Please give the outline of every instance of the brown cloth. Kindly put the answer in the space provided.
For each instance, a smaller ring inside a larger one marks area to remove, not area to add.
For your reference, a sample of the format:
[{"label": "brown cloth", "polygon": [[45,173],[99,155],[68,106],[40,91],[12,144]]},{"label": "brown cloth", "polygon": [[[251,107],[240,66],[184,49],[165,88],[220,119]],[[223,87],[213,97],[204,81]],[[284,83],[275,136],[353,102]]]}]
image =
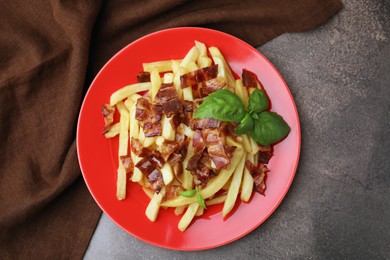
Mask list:
[{"label": "brown cloth", "polygon": [[275,1],[261,0],[219,0],[215,1],[155,0],[148,1],[86,0],[71,1],[49,0],[31,1],[13,0],[0,2],[0,194],[0,259],[77,259],[82,258],[97,224],[101,211],[91,197],[80,174],[75,142],[78,113],[85,93],[91,81],[101,67],[113,54],[132,41],[148,33],[165,28],[183,26],[199,26],[217,29],[234,35],[255,46],[259,45],[283,33],[307,30],[324,22],[343,7],[339,0],[279,0]]}]

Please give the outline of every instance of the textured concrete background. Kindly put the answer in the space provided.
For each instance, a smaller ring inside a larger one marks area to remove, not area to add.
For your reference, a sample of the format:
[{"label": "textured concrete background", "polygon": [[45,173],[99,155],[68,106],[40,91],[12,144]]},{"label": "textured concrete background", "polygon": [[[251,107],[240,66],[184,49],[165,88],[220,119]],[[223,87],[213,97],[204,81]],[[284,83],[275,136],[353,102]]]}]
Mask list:
[{"label": "textured concrete background", "polygon": [[295,99],[300,116],[302,131],[302,147],[299,167],[290,190],[282,203],[266,222],[245,237],[228,245],[206,251],[182,252],[162,249],[145,243],[125,233],[103,214],[85,257],[87,259],[283,259],[390,259],[390,68],[390,1],[369,0],[363,1],[343,1],[345,8],[327,23],[309,32],[286,34],[257,48],[271,61],[284,77]]}]

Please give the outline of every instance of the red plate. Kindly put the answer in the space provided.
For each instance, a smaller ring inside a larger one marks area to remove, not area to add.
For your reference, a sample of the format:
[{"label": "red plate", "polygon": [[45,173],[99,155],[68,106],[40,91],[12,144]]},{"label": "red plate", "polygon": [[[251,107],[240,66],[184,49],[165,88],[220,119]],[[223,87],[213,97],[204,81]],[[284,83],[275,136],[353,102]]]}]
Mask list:
[{"label": "red plate", "polygon": [[[79,161],[83,175],[89,189],[95,200],[104,212],[121,227],[137,238],[160,247],[181,250],[196,250],[212,248],[226,244],[242,237],[257,227],[267,219],[282,201],[292,182],[299,161],[300,145],[300,126],[297,110],[292,96],[286,84],[278,72],[268,60],[254,48],[242,41],[230,35],[217,31],[200,28],[176,28],[157,32],[144,37],[128,45],[113,57],[100,71],[88,90],[80,112],[77,133],[77,145]],[[110,94],[124,86],[136,82],[136,74],[142,71],[142,63],[163,60],[183,58],[187,52],[194,44],[194,39],[203,42],[208,46],[215,46],[220,49],[234,72],[240,75],[243,67],[257,74],[272,102],[272,110],[283,116],[291,128],[289,136],[275,147],[273,156],[269,164],[270,172],[267,181],[266,195],[262,196],[256,193],[248,203],[237,202],[232,214],[222,220],[221,213],[222,206],[218,205],[209,207],[203,216],[196,218],[185,232],[180,232],[177,227],[180,217],[174,215],[172,210],[161,209],[157,220],[153,223],[148,220],[144,213],[149,200],[138,184],[129,182],[126,199],[120,202],[116,198],[116,178],[118,137],[108,141],[101,133],[103,126],[103,119],[100,108],[102,104],[109,103]]]}]

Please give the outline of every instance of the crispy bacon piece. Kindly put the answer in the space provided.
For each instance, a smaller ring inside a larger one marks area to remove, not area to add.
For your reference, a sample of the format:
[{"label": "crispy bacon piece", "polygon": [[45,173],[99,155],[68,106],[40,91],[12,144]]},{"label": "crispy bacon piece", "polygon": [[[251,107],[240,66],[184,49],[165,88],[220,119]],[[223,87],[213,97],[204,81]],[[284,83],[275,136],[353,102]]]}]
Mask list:
[{"label": "crispy bacon piece", "polygon": [[273,154],[272,147],[270,146],[265,146],[259,145],[260,151],[259,149],[258,156],[259,162],[263,163],[264,164],[268,164],[268,163],[271,158]]},{"label": "crispy bacon piece", "polygon": [[207,148],[207,151],[211,159],[215,165],[217,170],[220,170],[227,167],[229,165],[230,161],[228,156],[225,151],[220,134],[221,134],[219,129],[203,129],[201,132],[202,136]]},{"label": "crispy bacon piece", "polygon": [[176,133],[175,136],[175,141],[178,145],[178,147],[180,147],[184,145],[186,141],[186,136],[184,134],[180,133]]},{"label": "crispy bacon piece", "polygon": [[141,122],[141,126],[143,130],[146,137],[161,136],[162,132],[161,122],[163,110],[161,105],[153,104],[147,99],[143,97],[139,97],[137,101],[136,106],[136,111],[135,118]]},{"label": "crispy bacon piece", "polygon": [[186,157],[188,149],[187,146],[188,148],[188,142],[189,144],[188,138],[184,143],[178,150],[177,152],[182,156],[182,160],[184,160],[185,156]]},{"label": "crispy bacon piece", "polygon": [[235,131],[239,124],[235,122],[222,122],[219,129],[221,129],[221,131],[224,135],[229,136],[230,136],[236,141],[237,141],[236,139],[238,135],[234,134]]},{"label": "crispy bacon piece", "polygon": [[254,180],[255,185],[254,186],[255,191],[263,195],[264,195],[266,188],[266,184],[267,172],[269,171],[266,165],[262,164],[261,163],[260,167],[256,167],[251,161],[247,160],[245,163],[245,167],[248,169]]},{"label": "crispy bacon piece", "polygon": [[193,111],[194,102],[192,101],[183,100],[182,102],[183,106],[183,111],[184,113],[188,112],[192,113]]},{"label": "crispy bacon piece", "polygon": [[158,151],[154,151],[154,153],[148,156],[152,161],[156,163],[157,166],[161,168],[164,165],[165,161],[161,155]]},{"label": "crispy bacon piece", "polygon": [[136,167],[140,170],[143,175],[148,176],[156,167],[156,163],[149,158],[147,157],[145,157],[141,159],[135,166]]},{"label": "crispy bacon piece", "polygon": [[174,83],[165,84],[163,83],[156,96],[156,98],[157,102],[161,103],[164,112],[168,118],[177,113],[182,113],[183,111],[183,107],[182,103],[178,98],[177,92],[173,84]]},{"label": "crispy bacon piece", "polygon": [[194,108],[194,102],[190,101],[183,100],[182,102],[183,108],[183,114],[179,115],[181,116],[181,120],[184,124],[189,125],[192,119]]},{"label": "crispy bacon piece", "polygon": [[198,163],[203,154],[203,150],[202,152],[195,153],[189,160],[186,169],[187,170],[193,172],[191,171],[196,171],[197,167],[198,167]]},{"label": "crispy bacon piece", "polygon": [[110,129],[113,123],[114,119],[114,115],[115,109],[114,107],[107,104],[105,104],[101,106],[102,113],[104,117],[104,123],[105,125],[103,130],[102,133],[103,134],[107,133]]},{"label": "crispy bacon piece", "polygon": [[180,75],[181,87],[184,88],[191,86],[196,85],[199,83],[210,80],[217,77],[218,71],[218,65],[214,65],[207,67],[196,70],[185,74],[181,76]]},{"label": "crispy bacon piece", "polygon": [[226,86],[226,82],[221,78],[215,78],[202,82],[201,92],[201,96],[203,97],[207,96],[212,93]]},{"label": "crispy bacon piece", "polygon": [[145,137],[149,137],[160,136],[162,135],[162,127],[160,123],[151,123],[147,122],[142,125],[143,132],[144,130]]},{"label": "crispy bacon piece", "polygon": [[201,132],[202,137],[207,147],[208,147],[211,145],[219,143],[222,145],[222,143],[221,134],[219,129],[202,129]]},{"label": "crispy bacon piece", "polygon": [[174,83],[162,83],[160,88],[156,96],[156,100],[161,103],[163,103],[172,99],[178,97],[177,92],[173,84]]},{"label": "crispy bacon piece", "polygon": [[171,118],[170,123],[173,129],[176,130],[177,130],[177,128],[182,122],[183,118],[180,116],[184,115],[182,113],[178,114],[180,113],[175,113]]},{"label": "crispy bacon piece", "polygon": [[203,151],[206,147],[206,145],[204,141],[200,130],[196,130],[194,133],[193,141],[193,145],[195,152]]},{"label": "crispy bacon piece", "polygon": [[151,183],[152,187],[156,192],[157,193],[159,193],[161,189],[164,185],[162,174],[160,170],[157,166],[162,167],[163,163],[164,165],[164,160],[160,157],[158,155],[152,154],[141,159],[135,166],[136,167],[140,170],[143,175],[147,177],[148,181]]},{"label": "crispy bacon piece", "polygon": [[256,74],[248,70],[244,69],[243,68],[242,75],[242,80],[243,86],[247,87],[256,88],[257,88],[257,82],[259,82],[257,78]]},{"label": "crispy bacon piece", "polygon": [[162,157],[160,153],[156,151],[153,151],[155,152],[146,155],[134,166],[138,168],[144,175],[147,175],[157,166],[161,168],[164,165],[165,161]]},{"label": "crispy bacon piece", "polygon": [[173,153],[168,159],[167,161],[171,166],[175,176],[178,182],[181,183],[180,176],[183,172],[182,160],[184,159],[181,154],[175,153]]},{"label": "crispy bacon piece", "polygon": [[205,151],[201,151],[196,153],[190,158],[186,170],[190,171],[192,175],[196,177],[195,182],[197,185],[200,184],[204,184],[208,182],[212,177],[216,176],[215,172],[211,169],[211,162],[209,154]]},{"label": "crispy bacon piece", "polygon": [[126,156],[120,156],[120,159],[124,167],[127,174],[132,173],[133,171],[134,166],[130,156],[128,155]]},{"label": "crispy bacon piece", "polygon": [[161,171],[157,168],[155,168],[147,177],[148,180],[151,185],[151,186],[155,191],[158,194],[164,185],[163,178]]},{"label": "crispy bacon piece", "polygon": [[183,170],[183,166],[181,162],[177,162],[177,163],[172,165],[172,169],[173,169],[176,180],[180,183],[182,183],[181,179],[180,178],[181,174],[182,176]]},{"label": "crispy bacon piece", "polygon": [[221,122],[222,121],[211,118],[195,118],[190,121],[190,126],[193,130],[200,129],[198,130],[204,129],[217,128],[220,126]]},{"label": "crispy bacon piece", "polygon": [[150,113],[152,104],[149,101],[149,100],[143,97],[141,97],[137,99],[136,108],[135,118],[140,121],[143,121],[147,119],[148,117],[148,113],[149,111]]},{"label": "crispy bacon piece", "polygon": [[144,122],[146,121],[152,123],[156,123],[160,121],[162,117],[163,110],[161,105],[156,104],[152,104],[147,98],[141,97],[137,99],[136,110],[136,114],[135,116],[137,120]]},{"label": "crispy bacon piece", "polygon": [[175,98],[170,100],[165,103],[163,103],[163,109],[167,117],[169,118],[176,113],[180,113],[183,109],[182,104],[178,98]]},{"label": "crispy bacon piece", "polygon": [[177,153],[172,153],[169,157],[167,161],[170,165],[176,165],[174,164],[178,163],[182,161],[182,155],[181,155]]},{"label": "crispy bacon piece", "polygon": [[145,71],[141,72],[137,74],[137,79],[139,83],[145,82],[149,82],[151,81],[150,78],[150,73]]},{"label": "crispy bacon piece", "polygon": [[172,141],[164,140],[163,144],[161,146],[161,154],[165,161],[169,160],[168,159],[171,155],[177,149],[179,145],[174,141]]},{"label": "crispy bacon piece", "polygon": [[184,190],[181,186],[177,185],[168,185],[170,186],[166,186],[166,191],[164,196],[163,201],[166,201],[176,197],[179,195],[179,192]]},{"label": "crispy bacon piece", "polygon": [[139,140],[133,137],[132,136],[130,143],[130,147],[132,152],[136,155],[140,157],[144,157],[151,154],[152,152],[147,148],[143,147],[143,146]]},{"label": "crispy bacon piece", "polygon": [[215,165],[217,170],[220,170],[227,167],[228,166],[230,162],[229,158],[226,153],[223,145],[218,143],[219,144],[210,145],[207,149],[208,153],[210,156]]},{"label": "crispy bacon piece", "polygon": [[235,146],[224,146],[224,149],[227,156],[229,160],[231,160],[233,156],[233,152],[238,148]]}]

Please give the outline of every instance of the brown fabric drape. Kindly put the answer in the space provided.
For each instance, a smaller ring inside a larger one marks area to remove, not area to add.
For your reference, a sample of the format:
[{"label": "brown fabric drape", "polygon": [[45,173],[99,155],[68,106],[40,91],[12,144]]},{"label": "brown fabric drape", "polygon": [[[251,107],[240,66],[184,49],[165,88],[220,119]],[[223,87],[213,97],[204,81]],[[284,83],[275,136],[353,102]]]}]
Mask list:
[{"label": "brown fabric drape", "polygon": [[0,193],[0,259],[47,259],[82,258],[100,216],[100,210],[90,195],[81,176],[77,158],[75,139],[78,113],[85,93],[91,81],[101,67],[113,54],[132,41],[148,33],[161,29],[180,26],[199,26],[217,29],[234,35],[255,46],[259,45],[283,33],[307,30],[324,22],[343,7],[339,0],[302,0],[290,1],[246,0],[188,1],[182,0],[118,1],[88,0],[70,1],[52,0],[33,1],[14,0],[0,2]]}]

